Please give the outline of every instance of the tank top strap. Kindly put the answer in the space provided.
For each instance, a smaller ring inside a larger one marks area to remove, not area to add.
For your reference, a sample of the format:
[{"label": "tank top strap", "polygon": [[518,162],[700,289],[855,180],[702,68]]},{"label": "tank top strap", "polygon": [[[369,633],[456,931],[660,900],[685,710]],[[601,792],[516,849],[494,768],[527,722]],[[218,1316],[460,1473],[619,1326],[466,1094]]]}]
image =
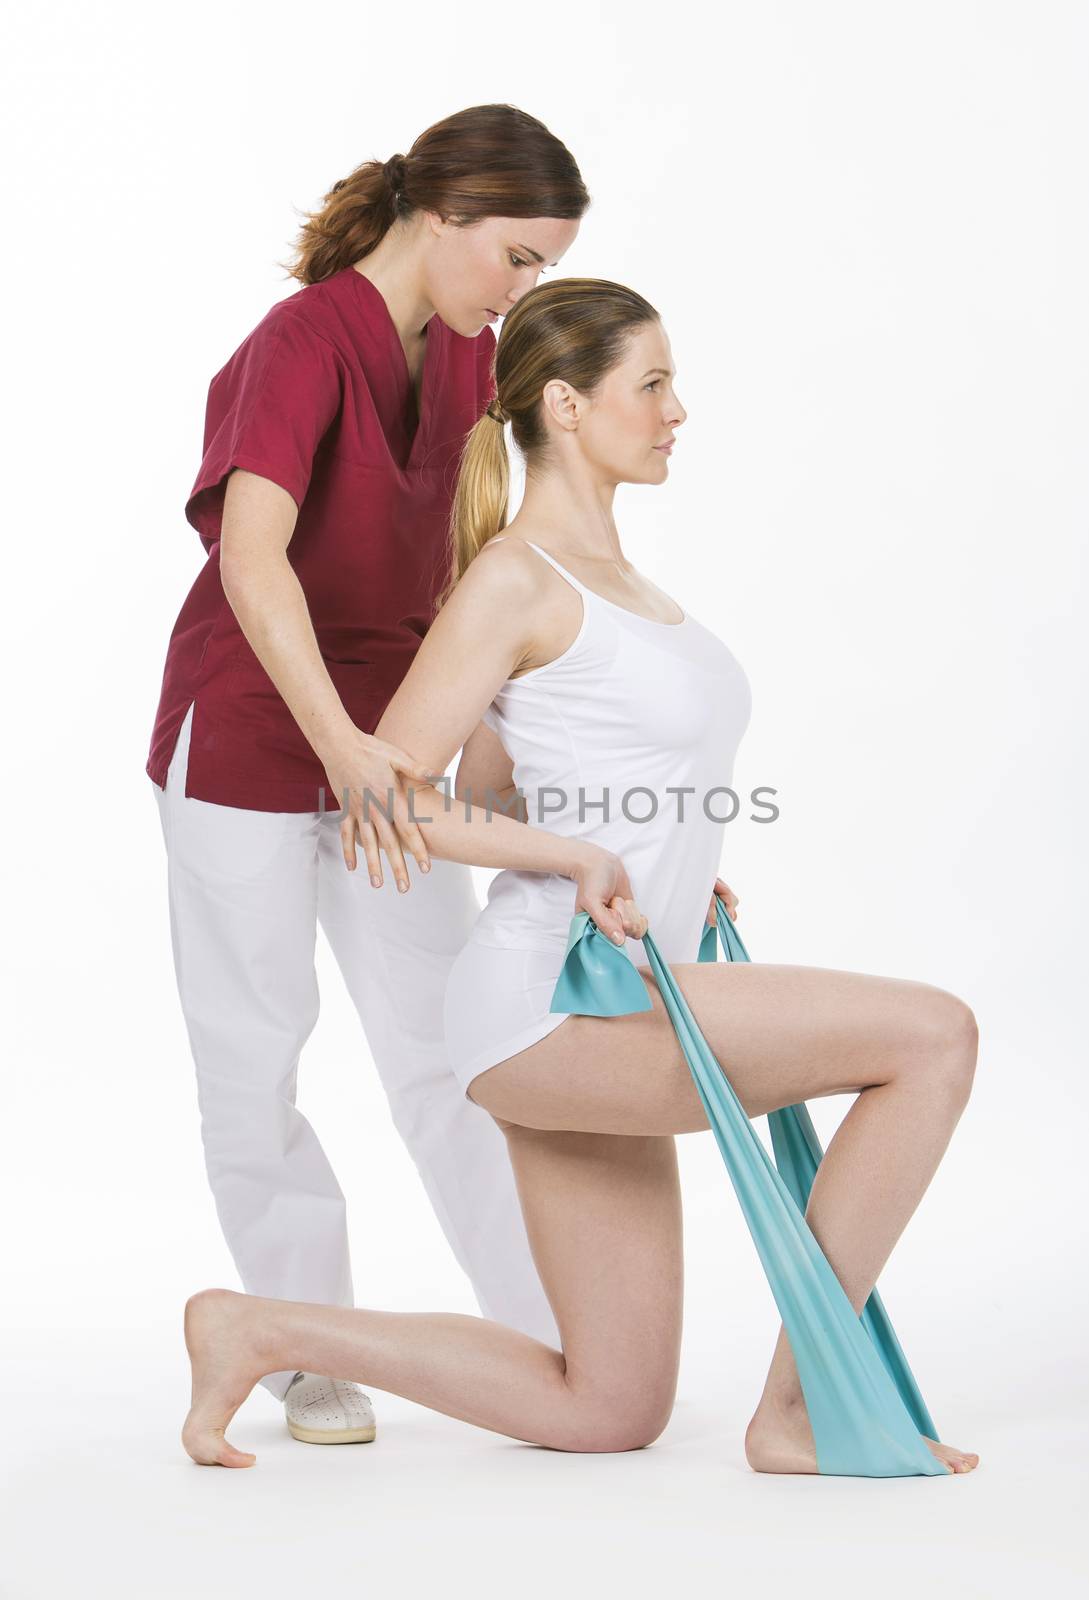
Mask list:
[{"label": "tank top strap", "polygon": [[579,592],[584,596],[588,596],[592,599],[601,599],[576,578],[551,555],[528,539],[523,541],[533,549]]},{"label": "tank top strap", "polygon": [[[585,597],[600,601],[602,597],[597,595],[578,580],[550,554],[531,541],[522,538],[521,542],[533,549],[549,564],[572,586]],[[494,535],[487,541],[487,545],[495,544],[509,538],[506,534]]]}]

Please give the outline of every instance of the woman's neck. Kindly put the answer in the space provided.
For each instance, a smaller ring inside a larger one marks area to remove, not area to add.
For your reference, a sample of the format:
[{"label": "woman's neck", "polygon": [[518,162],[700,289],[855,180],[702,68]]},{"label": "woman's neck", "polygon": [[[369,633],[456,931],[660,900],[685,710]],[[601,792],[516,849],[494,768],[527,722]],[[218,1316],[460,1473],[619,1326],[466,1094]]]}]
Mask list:
[{"label": "woman's neck", "polygon": [[436,312],[423,287],[422,252],[425,242],[421,219],[395,223],[371,252],[353,264],[353,268],[369,279],[383,297],[404,346],[417,348],[426,337],[426,327]]},{"label": "woman's neck", "polygon": [[629,566],[624,556],[614,515],[615,484],[595,480],[585,465],[571,471],[554,469],[541,474],[528,474],[522,503],[511,527],[519,523],[526,536],[547,540],[549,549],[558,555],[564,553],[584,559],[617,565],[623,570]]}]

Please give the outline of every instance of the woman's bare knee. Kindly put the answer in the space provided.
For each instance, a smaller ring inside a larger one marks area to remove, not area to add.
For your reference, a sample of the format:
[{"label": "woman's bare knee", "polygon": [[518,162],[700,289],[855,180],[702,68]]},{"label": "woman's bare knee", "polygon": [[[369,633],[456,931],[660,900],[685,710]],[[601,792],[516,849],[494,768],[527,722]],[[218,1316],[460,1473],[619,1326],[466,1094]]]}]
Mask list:
[{"label": "woman's bare knee", "polygon": [[948,1060],[945,1069],[948,1086],[964,1104],[968,1101],[973,1084],[978,1055],[979,1034],[978,1023],[972,1008],[959,997],[950,994],[948,998],[947,1039]]},{"label": "woman's bare knee", "polygon": [[555,1447],[574,1452],[597,1453],[621,1452],[645,1448],[656,1440],[664,1430],[672,1414],[673,1398],[671,1394],[667,1405],[658,1401],[645,1399],[638,1395],[629,1395],[614,1406],[590,1409],[575,1415],[565,1433],[563,1442]]},{"label": "woman's bare knee", "polygon": [[921,993],[916,1020],[916,1026],[906,1044],[907,1068],[914,1073],[924,1070],[934,1082],[954,1099],[966,1103],[971,1091],[977,1059],[979,1034],[977,1019],[970,1006],[955,994],[933,985],[920,985]]}]

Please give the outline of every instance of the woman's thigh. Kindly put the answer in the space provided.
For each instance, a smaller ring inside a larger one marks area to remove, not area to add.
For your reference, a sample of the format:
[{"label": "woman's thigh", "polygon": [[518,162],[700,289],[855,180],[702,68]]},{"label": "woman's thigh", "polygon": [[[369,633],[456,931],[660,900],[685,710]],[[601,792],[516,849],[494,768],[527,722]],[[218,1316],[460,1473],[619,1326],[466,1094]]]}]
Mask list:
[{"label": "woman's thigh", "polygon": [[[890,1081],[897,1073],[946,1073],[959,1083],[974,1061],[974,1019],[968,1006],[949,992],[922,982],[820,968],[759,963],[676,963],[672,973],[745,1111],[751,1118],[809,1099],[850,1092]],[[470,1096],[495,1116],[527,1127],[634,1135],[665,1135],[707,1129],[707,1117],[652,975],[640,967],[652,1004],[652,1011],[611,1018],[570,1016],[544,1039],[473,1079]]]},{"label": "woman's thigh", "polygon": [[587,1436],[571,1448],[627,1449],[651,1442],[663,1429],[673,1407],[680,1353],[683,1303],[682,1211],[675,1144],[671,1138],[539,1131],[498,1120],[505,1133],[534,1260],[561,1334],[567,1386],[578,1403],[577,1414]]}]

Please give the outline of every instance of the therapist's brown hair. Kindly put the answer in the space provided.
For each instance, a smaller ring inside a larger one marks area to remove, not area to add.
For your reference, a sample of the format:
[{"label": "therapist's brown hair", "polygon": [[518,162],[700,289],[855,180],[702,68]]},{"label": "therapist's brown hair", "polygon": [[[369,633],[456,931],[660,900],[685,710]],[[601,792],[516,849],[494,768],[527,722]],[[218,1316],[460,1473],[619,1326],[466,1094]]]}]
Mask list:
[{"label": "therapist's brown hair", "polygon": [[542,392],[549,380],[560,379],[591,398],[609,371],[624,358],[632,336],[644,325],[660,319],[657,310],[635,290],[608,280],[569,278],[535,286],[518,301],[504,319],[495,354],[496,399],[466,436],[452,508],[448,580],[439,602],[441,606],[484,544],[506,526],[510,485],[510,468],[504,429],[493,413],[498,408],[502,423],[510,422],[513,440],[530,466],[543,464],[547,453],[547,436],[542,413]]},{"label": "therapist's brown hair", "polygon": [[417,138],[408,153],[364,162],[332,187],[318,210],[305,216],[292,264],[281,263],[290,275],[306,285],[317,283],[370,253],[397,219],[424,209],[463,226],[490,216],[580,219],[591,202],[575,160],[563,143],[537,119],[509,104],[487,104],[464,109],[432,125]]}]

